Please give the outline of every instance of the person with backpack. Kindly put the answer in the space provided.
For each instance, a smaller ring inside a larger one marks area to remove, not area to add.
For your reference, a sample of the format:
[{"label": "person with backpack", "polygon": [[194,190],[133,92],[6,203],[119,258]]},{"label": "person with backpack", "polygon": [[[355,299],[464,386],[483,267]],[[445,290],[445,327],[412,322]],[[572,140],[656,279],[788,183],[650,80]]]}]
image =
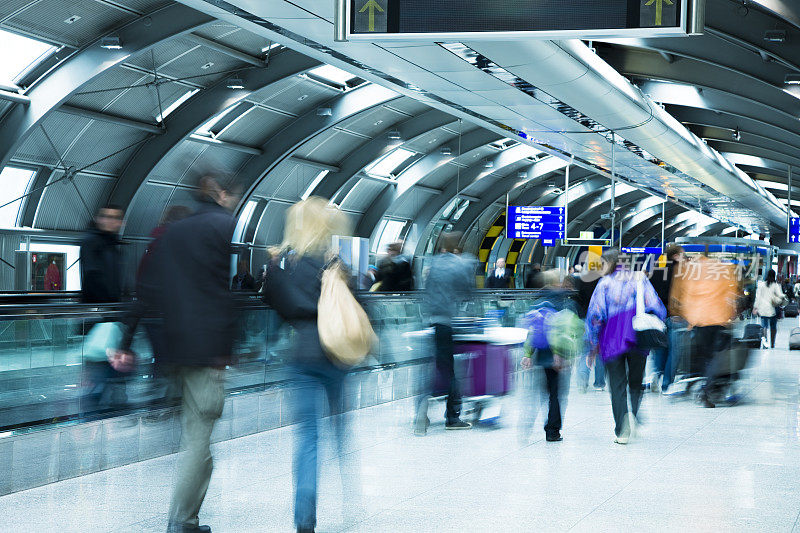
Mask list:
[{"label": "person with backpack", "polygon": [[643,293],[644,311],[655,315],[663,321],[666,316],[666,310],[649,281],[641,272],[632,272],[619,263],[619,250],[610,248],[601,255],[603,275],[592,296],[586,316],[587,337],[592,347],[591,359],[600,356],[604,361],[608,377],[615,425],[615,443],[624,445],[629,442],[632,428],[628,413],[628,394],[630,398],[632,419],[637,419],[642,396],[642,384],[647,355],[637,344],[636,333],[633,328],[633,319],[636,314],[636,294],[640,286]]},{"label": "person with backpack", "polygon": [[526,377],[534,382],[527,388],[530,397],[525,400],[520,420],[520,438],[526,443],[541,406],[547,398],[548,412],[544,427],[546,442],[558,442],[563,440],[561,433],[570,377],[571,360],[582,352],[584,341],[584,324],[576,312],[576,306],[569,293],[560,286],[558,271],[552,270],[542,274],[544,289],[540,297],[536,300],[527,316],[529,326],[521,366],[526,370],[532,370]]}]

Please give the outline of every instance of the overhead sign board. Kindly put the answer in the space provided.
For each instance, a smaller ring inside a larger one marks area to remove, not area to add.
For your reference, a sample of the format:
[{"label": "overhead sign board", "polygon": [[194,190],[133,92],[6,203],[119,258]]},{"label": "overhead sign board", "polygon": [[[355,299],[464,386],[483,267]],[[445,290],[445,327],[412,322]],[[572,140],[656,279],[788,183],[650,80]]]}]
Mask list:
[{"label": "overhead sign board", "polygon": [[608,247],[612,245],[610,239],[576,239],[572,238],[570,239],[565,239],[561,244],[567,246],[590,247]]},{"label": "overhead sign board", "polygon": [[701,31],[705,0],[420,0],[337,0],[336,35],[355,40],[405,40],[468,39],[539,38],[543,39],[653,37],[685,35]]},{"label": "overhead sign board", "polygon": [[796,217],[790,217],[789,234],[789,242],[794,243],[800,242],[800,218]]},{"label": "overhead sign board", "polygon": [[563,239],[565,235],[565,228],[564,207],[536,206],[508,206],[506,221],[507,226],[506,237],[514,239]]},{"label": "overhead sign board", "polygon": [[660,255],[664,252],[661,247],[622,247],[621,252],[625,254],[645,254]]}]

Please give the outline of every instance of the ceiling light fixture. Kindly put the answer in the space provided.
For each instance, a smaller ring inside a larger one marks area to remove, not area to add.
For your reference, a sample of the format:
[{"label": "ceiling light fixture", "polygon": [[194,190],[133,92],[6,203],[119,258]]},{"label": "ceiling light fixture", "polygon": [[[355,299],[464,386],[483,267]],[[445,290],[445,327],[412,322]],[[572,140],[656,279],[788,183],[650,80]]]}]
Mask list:
[{"label": "ceiling light fixture", "polygon": [[764,33],[764,40],[770,42],[782,43],[786,41],[786,37],[787,35],[785,30],[766,30]]},{"label": "ceiling light fixture", "polygon": [[449,147],[442,147],[441,150],[441,154],[445,156],[449,156],[452,155],[452,149]]},{"label": "ceiling light fixture", "polygon": [[122,42],[119,36],[106,36],[101,39],[101,45],[100,43],[101,48],[112,50],[117,50],[122,48]]},{"label": "ceiling light fixture", "polygon": [[318,107],[316,111],[316,115],[319,116],[332,116],[332,108],[328,107]]},{"label": "ceiling light fixture", "polygon": [[397,141],[402,139],[401,135],[399,131],[395,130],[388,132],[388,139],[393,141]]},{"label": "ceiling light fixture", "polygon": [[243,89],[244,87],[244,80],[238,77],[233,77],[228,79],[227,84],[227,88],[230,89]]},{"label": "ceiling light fixture", "polygon": [[788,85],[800,85],[800,73],[788,73],[790,74],[786,74],[785,78],[784,83]]},{"label": "ceiling light fixture", "polygon": [[485,160],[484,163],[484,167],[488,169],[494,167],[494,162],[490,160]]},{"label": "ceiling light fixture", "polygon": [[741,133],[738,127],[733,131],[733,139],[738,142],[739,141],[741,140]]}]

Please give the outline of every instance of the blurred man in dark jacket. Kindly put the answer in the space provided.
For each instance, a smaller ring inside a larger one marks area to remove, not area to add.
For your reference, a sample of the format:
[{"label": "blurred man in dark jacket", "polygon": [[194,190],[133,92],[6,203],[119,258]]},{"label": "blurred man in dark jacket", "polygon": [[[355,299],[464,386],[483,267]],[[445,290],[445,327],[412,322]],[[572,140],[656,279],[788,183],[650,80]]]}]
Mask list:
[{"label": "blurred man in dark jacket", "polygon": [[[440,239],[440,252],[432,258],[425,286],[423,301],[423,307],[431,325],[434,330],[435,358],[436,370],[448,387],[445,418],[445,428],[451,430],[470,429],[472,425],[460,419],[461,403],[460,393],[455,373],[453,331],[452,322],[462,302],[470,297],[475,286],[474,265],[471,260],[455,253],[462,235],[458,232],[451,232],[442,235]],[[417,435],[425,435],[429,424],[427,413],[427,396],[423,395],[418,405],[415,429]]]},{"label": "blurred man in dark jacket", "polygon": [[498,258],[495,264],[495,268],[489,272],[485,282],[485,288],[492,289],[505,289],[509,287],[511,276],[509,269],[506,267],[506,263],[504,259]]},{"label": "blurred man in dark jacket", "polygon": [[108,205],[99,209],[93,220],[92,226],[80,244],[80,262],[82,298],[85,303],[110,303],[120,301],[122,294],[122,266],[119,233],[123,223],[124,213],[118,206]]},{"label": "blurred man in dark jacket", "polygon": [[216,421],[222,414],[224,402],[224,367],[231,363],[235,328],[234,301],[229,286],[231,243],[235,222],[229,211],[236,201],[215,178],[203,177],[199,185],[199,209],[192,215],[169,225],[155,250],[148,269],[148,291],[163,314],[164,324],[164,347],[162,364],[168,367],[182,393],[183,422],[182,445],[183,452],[178,464],[177,480],[170,507],[169,532],[210,532],[209,526],[199,526],[198,514],[206,493],[212,472],[210,445],[211,434]]},{"label": "blurred man in dark jacket", "polygon": [[544,284],[542,278],[542,269],[541,265],[537,263],[533,265],[525,280],[525,289],[539,289],[543,288]]},{"label": "blurred man in dark jacket", "polygon": [[378,270],[375,276],[375,281],[380,283],[379,291],[384,292],[391,292],[410,291],[414,289],[413,273],[410,260],[402,254],[402,242],[396,242],[387,245],[387,257],[382,260],[378,266]]},{"label": "blurred man in dark jacket", "polygon": [[668,311],[665,323],[667,327],[668,341],[668,348],[654,351],[654,374],[651,378],[651,391],[656,392],[662,391],[667,392],[673,381],[679,359],[681,355],[679,348],[680,340],[678,336],[680,330],[686,327],[685,320],[671,312],[675,307],[670,300],[675,275],[680,272],[681,265],[685,259],[683,247],[674,244],[667,247],[665,251],[666,259],[666,268],[660,269],[655,269],[651,278],[651,282],[657,294]]}]

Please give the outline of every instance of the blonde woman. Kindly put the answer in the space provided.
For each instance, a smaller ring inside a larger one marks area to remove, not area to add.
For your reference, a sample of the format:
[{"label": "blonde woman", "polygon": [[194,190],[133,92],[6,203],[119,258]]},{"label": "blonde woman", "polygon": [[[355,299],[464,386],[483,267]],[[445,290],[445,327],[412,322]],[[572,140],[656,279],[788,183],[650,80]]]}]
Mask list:
[{"label": "blonde woman", "polygon": [[[295,387],[295,414],[297,425],[294,456],[295,496],[295,523],[298,532],[313,532],[316,524],[318,453],[318,422],[322,415],[320,411],[320,395],[326,394],[332,414],[342,411],[342,386],[346,371],[332,363],[321,346],[317,326],[317,307],[321,289],[321,274],[330,255],[333,235],[349,235],[349,224],[345,214],[322,198],[311,197],[292,206],[287,212],[283,242],[280,249],[274,251],[276,256],[267,269],[262,298],[286,321],[295,328],[293,357],[290,365]],[[337,432],[339,451],[343,450],[344,422],[343,417],[333,417]],[[350,475],[342,475],[344,481],[355,482]],[[355,495],[349,490],[348,499]]]}]

